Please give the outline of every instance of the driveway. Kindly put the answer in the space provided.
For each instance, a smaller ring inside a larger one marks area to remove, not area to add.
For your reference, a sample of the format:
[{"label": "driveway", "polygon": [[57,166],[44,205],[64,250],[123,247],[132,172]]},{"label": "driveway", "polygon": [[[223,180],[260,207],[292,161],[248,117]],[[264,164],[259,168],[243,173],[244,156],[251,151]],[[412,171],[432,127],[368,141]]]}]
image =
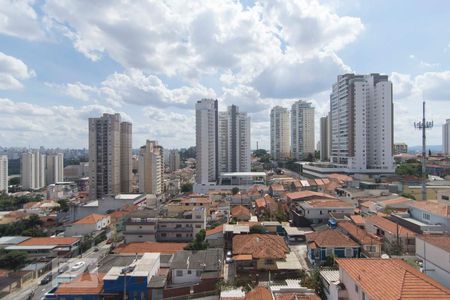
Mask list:
[{"label": "driveway", "polygon": [[309,270],[309,266],[307,262],[306,263],[307,255],[307,249],[306,244],[296,244],[294,245],[289,245],[290,250],[295,253],[299,262],[304,270]]}]

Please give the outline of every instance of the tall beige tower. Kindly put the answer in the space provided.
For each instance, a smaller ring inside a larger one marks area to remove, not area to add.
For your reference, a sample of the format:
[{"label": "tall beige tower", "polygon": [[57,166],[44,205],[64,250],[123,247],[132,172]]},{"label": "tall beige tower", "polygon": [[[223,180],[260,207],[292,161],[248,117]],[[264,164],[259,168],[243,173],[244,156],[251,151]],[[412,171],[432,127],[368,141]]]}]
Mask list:
[{"label": "tall beige tower", "polygon": [[121,155],[120,159],[121,177],[121,193],[131,193],[132,164],[132,124],[129,122],[122,122],[120,128],[120,151]]},{"label": "tall beige tower", "polygon": [[297,160],[307,159],[309,155],[314,155],[315,151],[315,144],[314,121],[314,107],[312,107],[311,103],[301,100],[299,100],[292,105],[291,110],[291,149],[292,157]]},{"label": "tall beige tower", "polygon": [[3,192],[8,193],[8,157],[5,155],[0,155],[0,193]]},{"label": "tall beige tower", "polygon": [[31,189],[36,190],[45,187],[46,179],[45,181],[45,176],[46,156],[38,151],[34,150],[29,152],[22,153],[21,160],[21,184],[24,189]]},{"label": "tall beige tower", "polygon": [[46,183],[47,185],[56,183],[57,182],[62,182],[64,179],[64,158],[63,153],[59,153],[55,154],[51,154],[47,155],[46,162]]},{"label": "tall beige tower", "polygon": [[163,174],[164,170],[163,159],[163,150],[161,146],[158,146],[156,141],[147,140],[145,145],[140,148],[138,163],[139,193],[153,194],[160,195],[163,191]]},{"label": "tall beige tower", "polygon": [[129,192],[130,188],[131,168],[131,124],[127,122],[121,122],[120,114],[103,114],[102,117],[89,119],[89,159],[90,181],[90,199],[96,199],[101,198],[107,195],[116,195],[122,192]]},{"label": "tall beige tower", "polygon": [[270,115],[270,149],[271,155],[274,160],[279,160],[288,159],[290,156],[290,134],[289,111],[285,108],[280,106],[276,106],[271,109]]}]

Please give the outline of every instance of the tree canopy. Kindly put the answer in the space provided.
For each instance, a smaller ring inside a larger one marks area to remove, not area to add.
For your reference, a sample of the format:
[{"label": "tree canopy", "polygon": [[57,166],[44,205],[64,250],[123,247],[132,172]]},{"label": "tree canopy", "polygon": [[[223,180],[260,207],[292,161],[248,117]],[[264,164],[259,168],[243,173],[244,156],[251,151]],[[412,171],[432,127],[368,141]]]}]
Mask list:
[{"label": "tree canopy", "polygon": [[206,231],[203,229],[202,228],[196,235],[193,241],[192,241],[183,249],[188,250],[204,250],[208,248],[208,244],[205,240],[206,235]]}]

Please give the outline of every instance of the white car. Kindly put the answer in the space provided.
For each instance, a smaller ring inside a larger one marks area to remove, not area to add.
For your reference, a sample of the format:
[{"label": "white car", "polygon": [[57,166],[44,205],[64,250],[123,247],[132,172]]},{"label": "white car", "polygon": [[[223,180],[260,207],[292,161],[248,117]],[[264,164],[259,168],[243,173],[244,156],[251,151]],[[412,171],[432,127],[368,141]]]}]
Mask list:
[{"label": "white car", "polygon": [[84,266],[85,266],[85,262],[81,261],[79,262],[78,262],[73,265],[72,265],[71,269],[72,271],[76,271],[80,269]]}]

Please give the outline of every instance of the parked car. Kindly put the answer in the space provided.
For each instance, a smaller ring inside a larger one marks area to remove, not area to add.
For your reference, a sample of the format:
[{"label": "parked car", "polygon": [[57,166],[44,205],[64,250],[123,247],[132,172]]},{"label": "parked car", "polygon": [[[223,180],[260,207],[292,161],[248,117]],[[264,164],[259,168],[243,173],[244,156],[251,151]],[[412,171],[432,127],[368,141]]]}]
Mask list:
[{"label": "parked car", "polygon": [[235,262],[234,261],[232,257],[226,257],[225,263],[226,262],[228,264]]},{"label": "parked car", "polygon": [[93,250],[94,252],[98,252],[99,250],[98,246],[97,248],[96,246]]},{"label": "parked car", "polygon": [[52,276],[51,272],[49,273],[42,278],[40,282],[41,285],[44,285],[48,283],[52,280]]},{"label": "parked car", "polygon": [[61,274],[69,270],[69,265],[65,264],[66,265],[61,265],[58,269],[58,273]]},{"label": "parked car", "polygon": [[72,271],[76,271],[80,269],[85,266],[85,262],[81,261],[79,262],[78,262],[73,265],[72,266]]}]

